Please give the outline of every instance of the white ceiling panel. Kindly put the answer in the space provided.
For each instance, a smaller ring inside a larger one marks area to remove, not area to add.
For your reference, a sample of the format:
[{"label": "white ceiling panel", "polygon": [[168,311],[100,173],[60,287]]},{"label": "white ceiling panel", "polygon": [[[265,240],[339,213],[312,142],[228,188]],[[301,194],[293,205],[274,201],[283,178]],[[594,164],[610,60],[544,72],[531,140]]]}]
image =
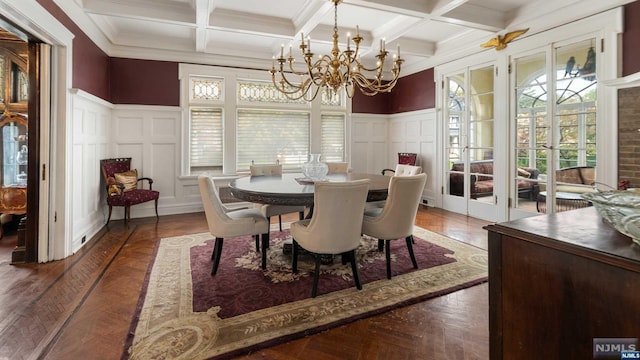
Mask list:
[{"label": "white ceiling panel", "polygon": [[[112,51],[136,58],[136,48],[163,51],[177,51],[176,58],[184,57],[184,61],[191,61],[204,55],[219,59],[225,56],[249,60],[253,65],[263,63],[265,68],[270,67],[272,56],[279,53],[280,44],[293,45],[293,53],[300,60],[298,47],[301,33],[312,36],[312,51],[317,54],[330,52],[334,21],[334,6],[332,0],[59,0],[54,0],[76,23],[92,27],[84,31],[91,36],[102,33],[93,40],[108,54]],[[568,22],[572,15],[567,9],[580,9],[581,17],[628,3],[633,0],[554,0],[344,0],[338,6],[338,25],[341,51],[345,48],[347,31],[353,36],[357,24],[363,37],[362,50],[365,61],[373,60],[379,48],[379,41],[385,38],[388,50],[395,53],[397,44],[401,45],[404,62],[403,69],[412,68],[414,72],[421,66],[425,66],[425,58],[437,65],[438,57],[446,58],[446,52],[463,48],[475,49],[479,40],[514,30],[523,23],[533,28],[528,35],[536,33],[535,25],[543,29],[551,27],[545,21],[559,13],[566,14]],[[531,9],[537,9],[533,15]]]}]

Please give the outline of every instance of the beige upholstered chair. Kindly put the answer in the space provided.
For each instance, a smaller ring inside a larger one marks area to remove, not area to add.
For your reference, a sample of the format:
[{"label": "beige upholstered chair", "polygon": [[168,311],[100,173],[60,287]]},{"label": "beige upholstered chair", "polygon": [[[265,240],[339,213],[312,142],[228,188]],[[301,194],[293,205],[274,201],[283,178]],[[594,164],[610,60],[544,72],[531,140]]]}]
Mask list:
[{"label": "beige upholstered chair", "polygon": [[325,162],[328,166],[328,174],[341,174],[339,173],[345,174],[349,172],[348,162]]},{"label": "beige upholstered chair", "polygon": [[393,176],[390,182],[388,195],[385,206],[380,209],[368,209],[364,215],[362,227],[362,233],[378,239],[378,246],[380,251],[385,244],[387,278],[391,279],[390,248],[390,241],[402,238],[406,240],[407,246],[414,268],[418,267],[412,248],[413,238],[412,233],[417,211],[421,197],[426,181],[426,174],[422,174],[406,176]]},{"label": "beige upholstered chair", "polygon": [[[260,204],[260,210],[270,223],[271,216],[278,216],[279,226],[279,230],[282,231],[282,220],[281,215],[291,213],[298,212],[300,221],[304,218],[305,206],[274,205],[270,204]],[[250,167],[251,176],[282,176],[282,164],[264,164],[258,165],[252,164]]]},{"label": "beige upholstered chair", "polygon": [[206,217],[210,232],[215,238],[215,243],[212,255],[213,265],[211,274],[215,276],[220,260],[224,238],[231,238],[240,236],[251,235],[255,236],[256,248],[258,251],[258,238],[261,233],[262,237],[262,269],[266,269],[266,251],[269,241],[269,224],[265,216],[257,209],[230,210],[223,205],[219,197],[218,191],[212,179],[206,175],[199,175],[198,181]]},{"label": "beige upholstered chair", "polygon": [[397,164],[396,168],[393,172],[389,171],[383,172],[383,175],[392,176],[399,176],[414,175],[418,174],[422,172],[422,168],[420,166],[416,166],[401,164]]},{"label": "beige upholstered chair", "polygon": [[[416,175],[422,173],[422,168],[419,166],[406,165],[402,164],[398,164],[394,172],[392,173],[382,173],[388,176],[411,176]],[[379,201],[368,202],[366,205],[366,210],[372,210],[378,208],[384,208],[386,201],[383,200]]]},{"label": "beige upholstered chair", "polygon": [[341,254],[350,260],[354,279],[356,286],[360,291],[362,287],[358,275],[355,250],[360,245],[363,213],[369,185],[369,179],[365,179],[347,182],[315,182],[314,199],[314,210],[312,218],[293,223],[291,229],[293,239],[292,264],[293,273],[297,272],[297,261],[299,246],[315,255],[315,268],[312,292],[312,297],[316,297],[321,255],[330,255]]},{"label": "beige upholstered chair", "polygon": [[[407,153],[401,152],[399,153],[398,154],[398,160],[397,164],[400,165],[404,165],[417,166],[418,164],[418,154],[416,153]],[[397,167],[396,170],[392,169],[383,169],[381,173],[383,174],[381,175],[393,176],[394,174],[397,170]]]}]

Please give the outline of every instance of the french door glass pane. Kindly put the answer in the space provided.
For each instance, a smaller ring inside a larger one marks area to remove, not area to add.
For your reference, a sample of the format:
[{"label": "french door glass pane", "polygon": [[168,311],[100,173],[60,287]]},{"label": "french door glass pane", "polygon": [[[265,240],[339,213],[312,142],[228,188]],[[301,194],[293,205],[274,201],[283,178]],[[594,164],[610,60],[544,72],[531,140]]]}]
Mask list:
[{"label": "french door glass pane", "polygon": [[511,176],[511,189],[517,189],[514,203],[514,207],[536,212],[535,203],[540,187],[539,182],[540,177],[538,172],[543,172],[547,165],[545,148],[549,135],[547,120],[548,90],[548,85],[546,73],[546,53],[542,52],[520,58],[515,60],[515,72],[516,82],[515,86],[516,110],[514,122],[516,127],[514,143],[516,147],[515,171]]},{"label": "french door glass pane", "polygon": [[471,198],[481,201],[490,203],[494,203],[494,172],[493,160],[494,132],[494,66],[470,70],[469,77],[469,102],[468,141],[470,173]]},{"label": "french door glass pane", "polygon": [[465,183],[464,178],[464,165],[462,161],[463,152],[465,144],[464,127],[466,116],[465,73],[461,73],[448,78],[447,85],[447,90],[449,95],[448,114],[449,119],[447,131],[448,135],[446,151],[448,163],[446,179],[450,179],[449,183],[448,194],[458,196],[463,196]]},{"label": "french door glass pane", "polygon": [[[519,189],[516,207],[530,209],[529,202],[536,201],[535,211],[560,211],[572,209],[564,203],[579,195],[579,188],[559,186],[556,175],[560,169],[579,166],[596,166],[596,108],[597,92],[595,39],[590,39],[551,49],[551,56],[554,60],[554,66],[548,69],[546,60],[549,53],[543,52],[515,60],[516,96],[516,112],[515,117],[516,135],[516,168],[530,167],[540,173],[537,179],[524,179],[520,174],[515,174],[511,185]],[[528,193],[536,196],[525,197],[521,191],[523,183],[530,183],[537,187]],[[555,210],[546,208],[547,198],[554,206]],[[550,186],[548,181],[555,181],[554,186]],[[571,204],[580,202],[571,200]],[[572,193],[565,195],[566,190]],[[547,192],[557,190],[553,194]]]}]

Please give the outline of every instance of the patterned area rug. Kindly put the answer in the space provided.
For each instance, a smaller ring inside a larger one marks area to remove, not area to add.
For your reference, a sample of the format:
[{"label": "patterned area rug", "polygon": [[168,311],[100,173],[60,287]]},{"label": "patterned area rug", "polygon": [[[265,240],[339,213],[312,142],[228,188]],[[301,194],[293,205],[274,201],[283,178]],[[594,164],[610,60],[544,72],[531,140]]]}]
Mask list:
[{"label": "patterned area rug", "polygon": [[415,226],[414,233],[415,243],[414,247],[419,269],[412,268],[404,240],[392,241],[392,280],[386,279],[384,253],[377,251],[377,240],[363,236],[358,252],[359,272],[364,287],[360,292],[355,288],[349,264],[343,266],[338,256],[332,264],[322,266],[317,298],[310,298],[313,273],[313,259],[308,256],[299,257],[299,274],[291,274],[290,255],[283,253],[282,247],[289,234],[288,228],[281,232],[273,227],[266,271],[260,269],[260,256],[251,237],[225,239],[221,263],[216,276],[210,276],[213,240],[208,233],[181,236],[161,239],[147,277],[147,285],[139,300],[139,312],[132,322],[132,329],[122,359],[211,359],[246,353],[321,331],[359,319],[484,282],[487,278],[487,255],[485,251]]}]

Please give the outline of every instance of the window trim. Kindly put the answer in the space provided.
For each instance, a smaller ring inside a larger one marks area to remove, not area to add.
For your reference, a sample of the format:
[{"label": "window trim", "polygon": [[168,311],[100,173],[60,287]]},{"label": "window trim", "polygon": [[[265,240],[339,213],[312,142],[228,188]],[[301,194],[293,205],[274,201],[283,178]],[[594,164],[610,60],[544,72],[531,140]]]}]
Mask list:
[{"label": "window trim", "polygon": [[210,105],[217,104],[223,108],[223,168],[221,172],[214,172],[214,176],[238,176],[236,169],[236,135],[237,109],[247,109],[305,110],[310,112],[311,120],[309,130],[310,137],[309,144],[309,153],[316,153],[321,151],[321,112],[339,112],[345,114],[345,161],[349,161],[350,143],[350,125],[351,99],[345,96],[340,106],[322,105],[320,96],[310,103],[298,104],[288,104],[242,101],[238,101],[237,94],[237,81],[259,81],[272,82],[268,70],[255,70],[180,63],[179,68],[180,93],[182,116],[181,128],[182,132],[182,139],[180,159],[180,178],[196,177],[190,173],[188,161],[189,155],[189,106],[194,104],[189,103],[190,85],[189,77],[213,77],[224,78],[224,101],[217,101],[205,102]]}]

